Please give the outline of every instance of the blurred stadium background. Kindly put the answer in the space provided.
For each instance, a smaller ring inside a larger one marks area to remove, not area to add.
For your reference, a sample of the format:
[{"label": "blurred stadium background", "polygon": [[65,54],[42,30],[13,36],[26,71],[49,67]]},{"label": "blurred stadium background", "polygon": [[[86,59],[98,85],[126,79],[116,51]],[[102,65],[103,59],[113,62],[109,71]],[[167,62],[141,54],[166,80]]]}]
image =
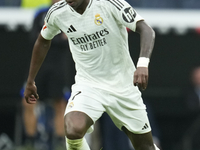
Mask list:
[{"label": "blurred stadium background", "polygon": [[[193,123],[192,115],[187,109],[187,107],[184,101],[184,89],[188,87],[190,83],[189,78],[191,70],[195,66],[200,65],[200,0],[128,0],[131,5],[135,8],[138,13],[144,17],[149,24],[153,27],[156,32],[156,39],[155,46],[150,65],[150,77],[148,89],[143,92],[144,99],[150,103],[154,111],[158,126],[159,126],[161,135],[160,139],[163,150],[196,150],[200,148],[192,149],[193,135],[188,133],[198,132],[190,129]],[[15,144],[20,142],[18,122],[19,116],[19,110],[21,103],[20,90],[23,85],[29,65],[31,54],[32,46],[29,41],[29,32],[32,26],[32,23],[35,11],[40,4],[35,4],[31,5],[23,3],[19,0],[0,0],[0,137],[7,135],[14,145]],[[139,36],[131,31],[129,34],[129,40],[134,42],[130,42],[130,53],[136,63],[139,53]],[[43,4],[48,5],[48,1],[44,1]]]}]

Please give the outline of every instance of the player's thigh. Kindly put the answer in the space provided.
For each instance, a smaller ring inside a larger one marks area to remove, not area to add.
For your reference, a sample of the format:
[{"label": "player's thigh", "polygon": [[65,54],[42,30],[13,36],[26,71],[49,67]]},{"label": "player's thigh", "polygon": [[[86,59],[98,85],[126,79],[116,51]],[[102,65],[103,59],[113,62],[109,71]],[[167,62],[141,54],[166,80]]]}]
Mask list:
[{"label": "player's thigh", "polygon": [[65,120],[65,124],[66,136],[71,139],[76,138],[82,138],[90,127],[91,126],[93,125],[93,122],[91,118],[86,114],[82,112],[78,111],[73,111],[68,113],[67,113],[64,118]]},{"label": "player's thigh", "polygon": [[135,134],[129,131],[127,128],[123,127],[122,128],[123,132],[124,131],[131,141],[132,144],[136,150],[154,150],[154,145],[151,131],[146,133],[140,134]]},{"label": "player's thigh", "polygon": [[90,133],[93,131],[93,125],[101,116],[105,110],[105,109],[102,104],[102,100],[101,96],[102,96],[98,91],[93,88],[86,86],[74,85],[72,88],[72,93],[67,105],[65,112],[65,126],[67,133],[74,131],[82,131]]}]

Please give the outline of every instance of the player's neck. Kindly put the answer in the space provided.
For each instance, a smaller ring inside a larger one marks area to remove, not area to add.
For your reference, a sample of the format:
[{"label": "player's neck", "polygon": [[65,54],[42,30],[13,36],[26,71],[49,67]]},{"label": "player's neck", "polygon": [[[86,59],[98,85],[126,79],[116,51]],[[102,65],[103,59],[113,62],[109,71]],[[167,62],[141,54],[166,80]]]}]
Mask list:
[{"label": "player's neck", "polygon": [[88,5],[90,0],[84,0],[83,2],[75,11],[79,13],[79,14],[83,14],[86,9]]}]

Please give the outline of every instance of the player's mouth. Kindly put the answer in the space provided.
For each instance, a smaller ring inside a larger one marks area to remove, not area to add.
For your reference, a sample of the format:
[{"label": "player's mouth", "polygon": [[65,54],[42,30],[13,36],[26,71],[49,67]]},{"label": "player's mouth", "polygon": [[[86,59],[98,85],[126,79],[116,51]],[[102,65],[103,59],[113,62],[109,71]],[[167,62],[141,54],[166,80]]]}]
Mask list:
[{"label": "player's mouth", "polygon": [[68,5],[73,6],[74,2],[72,1],[67,2]]}]

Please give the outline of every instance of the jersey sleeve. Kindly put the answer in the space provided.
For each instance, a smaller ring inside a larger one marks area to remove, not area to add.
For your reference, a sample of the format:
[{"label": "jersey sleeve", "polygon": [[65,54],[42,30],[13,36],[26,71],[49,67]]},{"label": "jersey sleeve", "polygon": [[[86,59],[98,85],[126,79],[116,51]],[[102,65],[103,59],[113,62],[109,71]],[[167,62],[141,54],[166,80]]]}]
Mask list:
[{"label": "jersey sleeve", "polygon": [[136,23],[141,20],[144,20],[144,18],[143,18],[135,11],[131,5],[124,0],[109,0],[110,3],[109,4],[110,7],[108,8],[111,12],[111,13],[115,19],[116,19],[118,23],[122,24],[128,28],[134,31],[136,30]]},{"label": "jersey sleeve", "polygon": [[55,20],[55,16],[51,9],[51,7],[46,15],[45,19],[44,20],[44,24],[41,30],[41,34],[44,39],[49,40],[53,39],[54,36],[60,33],[61,33],[60,29],[57,27],[54,20]]}]

